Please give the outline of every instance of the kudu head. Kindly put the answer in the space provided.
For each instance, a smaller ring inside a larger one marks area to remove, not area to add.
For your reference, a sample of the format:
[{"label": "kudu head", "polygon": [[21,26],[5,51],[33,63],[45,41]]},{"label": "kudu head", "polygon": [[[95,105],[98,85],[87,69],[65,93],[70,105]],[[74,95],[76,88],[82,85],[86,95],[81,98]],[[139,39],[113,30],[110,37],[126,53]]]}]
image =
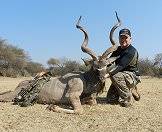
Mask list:
[{"label": "kudu head", "polygon": [[93,70],[98,71],[100,80],[104,82],[108,75],[108,70],[107,70],[110,65],[111,67],[111,64],[118,58],[116,57],[110,57],[111,55],[117,48],[118,47],[113,38],[113,36],[115,29],[121,25],[121,22],[119,18],[118,17],[117,12],[114,13],[116,13],[116,17],[118,21],[117,24],[114,25],[111,30],[110,33],[109,37],[111,42],[112,46],[105,51],[101,56],[97,56],[91,49],[87,47],[88,43],[88,34],[85,29],[81,26],[80,25],[81,15],[76,25],[76,29],[77,28],[83,32],[84,34],[84,40],[81,46],[81,50],[86,53],[90,55],[93,58],[89,60],[87,60],[81,59],[84,61],[85,65],[91,65],[91,68],[93,68]]}]

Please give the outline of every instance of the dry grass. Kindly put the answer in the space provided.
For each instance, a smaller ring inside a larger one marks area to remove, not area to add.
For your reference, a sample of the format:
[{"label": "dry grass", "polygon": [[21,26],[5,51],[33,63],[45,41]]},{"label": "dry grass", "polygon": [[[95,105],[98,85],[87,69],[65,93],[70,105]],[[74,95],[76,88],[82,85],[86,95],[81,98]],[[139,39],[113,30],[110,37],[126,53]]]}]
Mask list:
[{"label": "dry grass", "polygon": [[[45,110],[47,106],[43,105],[36,104],[36,105],[24,108],[18,106],[12,105],[12,103],[0,103],[0,132],[7,131],[16,132],[20,131],[21,132],[26,131],[37,132],[46,132],[51,131],[53,132],[58,131],[62,132],[63,131],[69,132],[84,131],[92,132],[97,131],[106,131],[112,132],[116,131],[129,132],[131,131],[136,132],[149,132],[147,131],[154,132],[158,132],[162,131],[162,111],[161,113],[162,107],[162,79],[152,78],[148,79],[143,79],[141,84],[139,84],[139,90],[141,94],[141,100],[138,102],[134,102],[133,106],[128,108],[124,108],[117,105],[113,105],[107,104],[102,101],[98,105],[91,107],[87,105],[83,105],[85,112],[83,115],[74,115],[70,114],[56,113]],[[20,81],[27,79],[28,78],[0,78],[0,92],[3,92],[7,90],[14,90],[14,89]],[[100,96],[103,97],[106,95],[106,92]],[[111,83],[108,81],[108,85]]]}]

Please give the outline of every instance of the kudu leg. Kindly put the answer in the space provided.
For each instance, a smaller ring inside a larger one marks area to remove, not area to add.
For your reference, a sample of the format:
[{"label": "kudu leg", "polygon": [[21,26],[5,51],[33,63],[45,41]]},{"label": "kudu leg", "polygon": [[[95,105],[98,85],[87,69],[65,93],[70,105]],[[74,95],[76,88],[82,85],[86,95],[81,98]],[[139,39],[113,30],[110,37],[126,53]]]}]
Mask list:
[{"label": "kudu leg", "polygon": [[62,108],[56,105],[52,104],[47,107],[47,109],[52,110],[50,111],[62,113],[63,111],[63,113],[72,114],[82,114],[83,110],[82,106],[81,105],[80,99],[77,93],[76,94],[74,93],[70,95],[70,101],[73,107],[73,111],[72,109],[68,109]]},{"label": "kudu leg", "polygon": [[0,102],[12,102],[13,98],[14,100],[15,95],[14,91],[9,91],[1,93],[0,94]]},{"label": "kudu leg", "polygon": [[53,104],[52,104],[48,106],[47,109],[54,112],[63,113],[61,112],[69,114],[74,114],[75,113],[74,110],[66,109],[65,109]]},{"label": "kudu leg", "polygon": [[74,93],[70,95],[70,100],[74,109],[74,113],[78,114],[82,114],[83,112],[83,108],[81,104],[80,97],[79,99],[80,93]]},{"label": "kudu leg", "polygon": [[82,104],[86,104],[91,106],[96,105],[97,105],[96,97],[96,93],[92,94],[91,96],[83,98],[81,101]]}]

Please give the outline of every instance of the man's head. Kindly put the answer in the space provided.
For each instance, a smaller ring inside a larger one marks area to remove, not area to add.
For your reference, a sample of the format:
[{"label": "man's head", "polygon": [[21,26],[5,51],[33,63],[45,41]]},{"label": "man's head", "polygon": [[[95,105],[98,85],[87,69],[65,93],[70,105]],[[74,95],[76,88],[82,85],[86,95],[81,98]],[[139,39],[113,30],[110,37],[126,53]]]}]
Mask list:
[{"label": "man's head", "polygon": [[129,29],[123,28],[125,29],[121,29],[119,32],[119,42],[121,46],[122,49],[123,47],[123,49],[128,47],[131,43],[131,33]]}]

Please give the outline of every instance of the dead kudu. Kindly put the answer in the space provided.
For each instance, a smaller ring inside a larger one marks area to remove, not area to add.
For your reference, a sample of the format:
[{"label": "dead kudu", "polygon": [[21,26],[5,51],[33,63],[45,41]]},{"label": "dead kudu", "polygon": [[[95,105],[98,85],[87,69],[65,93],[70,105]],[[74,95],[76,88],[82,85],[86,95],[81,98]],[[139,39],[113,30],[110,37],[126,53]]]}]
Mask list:
[{"label": "dead kudu", "polygon": [[[81,16],[79,19],[75,27],[84,33],[84,40],[81,46],[82,51],[88,54],[93,58],[89,60],[84,60],[85,64],[87,65],[91,65],[91,67],[89,71],[82,73],[81,72],[75,73],[69,73],[63,76],[55,78],[51,78],[48,82],[46,82],[40,90],[39,94],[38,95],[37,103],[44,104],[49,104],[48,109],[57,112],[74,113],[81,114],[83,111],[81,104],[86,103],[92,104],[90,105],[96,104],[96,98],[98,94],[99,93],[104,89],[105,85],[105,79],[107,78],[108,68],[117,58],[112,58],[109,56],[113,53],[112,52],[116,50],[117,46],[114,41],[113,38],[113,34],[116,28],[120,26],[120,21],[117,15],[116,13],[116,15],[118,22],[111,30],[110,33],[110,40],[112,44],[112,47],[108,48],[101,56],[97,56],[91,49],[87,47],[88,43],[88,34],[80,24]],[[10,102],[14,100],[14,99],[18,94],[21,90],[23,88],[29,83],[29,79],[20,83],[19,84],[14,91],[5,92],[0,94],[0,101],[3,102]],[[66,109],[59,106],[56,104],[71,104],[73,109],[67,108]]]}]

